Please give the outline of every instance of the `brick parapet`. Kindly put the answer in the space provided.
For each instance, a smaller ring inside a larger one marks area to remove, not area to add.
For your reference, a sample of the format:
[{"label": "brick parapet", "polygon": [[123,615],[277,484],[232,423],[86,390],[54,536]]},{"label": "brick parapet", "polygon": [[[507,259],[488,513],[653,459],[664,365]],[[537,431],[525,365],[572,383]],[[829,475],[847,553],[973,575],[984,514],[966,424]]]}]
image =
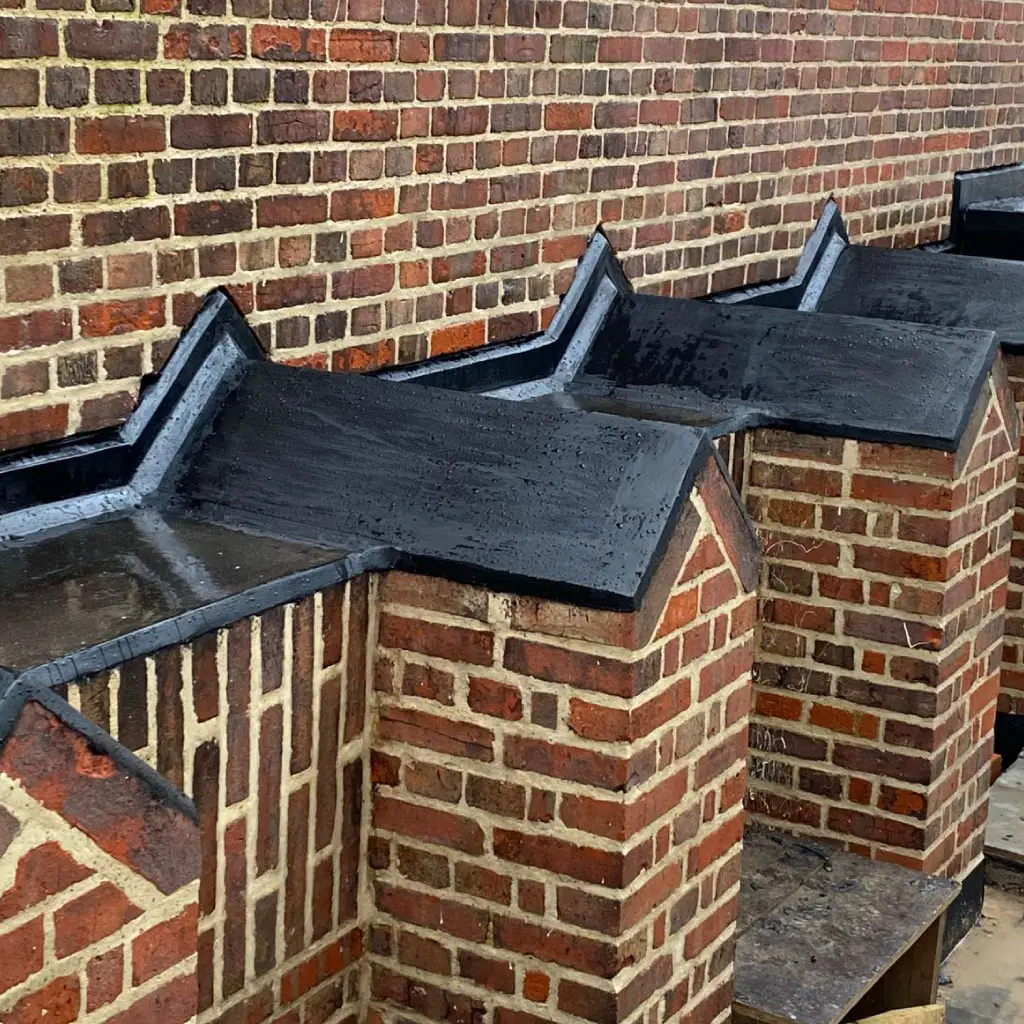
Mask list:
[{"label": "brick parapet", "polygon": [[731,1003],[733,930],[738,894],[754,598],[746,594],[704,500],[721,501],[721,492],[706,479],[692,509],[687,560],[647,628],[637,631],[627,615],[581,611],[392,573],[382,579],[375,673],[372,830],[369,851],[378,905],[369,943],[372,977],[370,1022],[418,1017],[468,1020],[492,1011],[495,1024],[538,1024],[542,1021],[725,1020]]},{"label": "brick parapet", "polygon": [[[271,1020],[284,1024],[490,1014],[496,1024],[583,1020],[724,1022],[731,1002],[756,597],[748,591],[757,551],[716,460],[703,469],[636,613],[593,610],[401,573],[365,576],[66,687],[67,703],[195,800],[193,880],[164,926],[188,928],[189,1024]],[[164,1006],[147,976],[136,1017],[110,1019],[132,1024]],[[67,825],[100,844],[111,838],[72,814]],[[64,791],[47,780],[38,798],[61,810]],[[44,985],[25,992],[18,981],[10,998],[57,999]],[[55,759],[43,752],[34,761],[49,780]],[[167,837],[164,826],[138,834]]]},{"label": "brick parapet", "polygon": [[104,425],[125,417],[142,374],[156,370],[202,294],[219,284],[229,287],[277,358],[348,372],[478,345],[540,328],[565,289],[587,233],[605,223],[633,281],[647,290],[693,295],[789,272],[827,195],[836,192],[855,239],[907,245],[935,238],[947,222],[952,172],[1024,158],[1017,107],[1020,12],[1010,4],[952,11],[925,0],[895,17],[856,0],[836,0],[828,12],[791,8],[738,9],[728,4],[618,4],[552,0],[484,4],[427,0],[209,0],[184,6],[180,0],[6,0],[0,30],[0,448]]},{"label": "brick parapet", "polygon": [[980,401],[967,437],[958,454],[754,430],[747,441],[746,500],[765,541],[753,724],[750,811],[798,832],[826,836],[860,853],[962,878],[981,858],[1004,619],[1016,472],[1017,424],[993,377]]}]

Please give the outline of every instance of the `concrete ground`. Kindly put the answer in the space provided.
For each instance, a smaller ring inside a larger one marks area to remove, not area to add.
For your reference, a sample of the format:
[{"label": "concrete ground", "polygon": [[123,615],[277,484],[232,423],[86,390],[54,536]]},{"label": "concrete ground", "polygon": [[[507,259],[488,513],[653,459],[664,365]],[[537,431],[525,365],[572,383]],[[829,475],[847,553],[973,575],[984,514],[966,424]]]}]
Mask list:
[{"label": "concrete ground", "polygon": [[947,1005],[947,1024],[1021,1024],[1024,1020],[1024,893],[1007,891],[989,886],[986,892],[982,921],[961,943],[944,965],[938,999]]}]

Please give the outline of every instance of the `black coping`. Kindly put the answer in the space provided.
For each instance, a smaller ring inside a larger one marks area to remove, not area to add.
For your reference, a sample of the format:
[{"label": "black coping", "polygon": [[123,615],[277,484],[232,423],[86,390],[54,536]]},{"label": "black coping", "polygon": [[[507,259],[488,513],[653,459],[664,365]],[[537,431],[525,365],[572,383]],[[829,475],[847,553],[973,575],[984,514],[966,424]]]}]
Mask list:
[{"label": "black coping", "polygon": [[[35,447],[0,457],[0,596],[7,610],[0,622],[0,721],[39,688],[58,687],[369,571],[397,567],[505,590],[616,610],[637,609],[697,475],[715,452],[705,431],[495,400],[479,395],[271,364],[225,292],[212,294],[157,381],[145,390],[137,411],[121,429]],[[585,289],[578,313],[561,317],[571,331],[589,312]]]},{"label": "black coping", "polygon": [[[1024,198],[1024,164],[1017,163],[954,174],[949,241],[955,251],[975,255],[999,257],[998,246],[984,251],[990,242],[998,242],[998,239],[986,239],[983,224],[987,218],[971,223],[970,210],[997,210],[1000,201]],[[1021,258],[1018,256],[1005,256],[1001,258]]]},{"label": "black coping", "polygon": [[762,425],[821,435],[956,450],[997,350],[992,331],[805,313],[800,310],[819,298],[822,275],[850,250],[838,219],[818,225],[816,246],[808,250],[795,277],[783,285],[752,288],[749,304],[736,293],[705,302],[636,294],[620,272],[605,236],[596,234],[580,267],[572,289],[592,295],[589,310],[569,337],[559,333],[560,360],[532,365],[527,375],[518,345],[460,356],[455,375],[448,360],[431,360],[384,374],[391,379],[413,380],[443,389],[471,389],[496,397],[553,404],[626,417],[704,427],[714,436]]},{"label": "black coping", "polygon": [[[1004,260],[955,255],[937,261],[934,251],[888,249],[849,243],[838,207],[829,200],[800,262],[814,268],[809,274],[767,286],[775,304],[784,300],[802,311],[920,324],[937,328],[994,332],[999,345],[1008,352],[1024,352],[1024,265]],[[714,297],[714,302],[765,304],[765,286],[757,286]],[[922,352],[922,368],[929,358]]]}]

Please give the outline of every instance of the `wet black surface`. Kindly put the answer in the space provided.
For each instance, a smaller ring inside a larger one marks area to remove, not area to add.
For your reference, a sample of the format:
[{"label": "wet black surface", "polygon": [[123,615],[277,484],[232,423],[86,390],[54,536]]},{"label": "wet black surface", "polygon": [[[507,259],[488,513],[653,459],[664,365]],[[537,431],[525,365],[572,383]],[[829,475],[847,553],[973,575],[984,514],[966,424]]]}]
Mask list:
[{"label": "wet black surface", "polygon": [[770,425],[824,435],[956,449],[996,351],[991,333],[747,306],[730,306],[630,294],[620,298],[600,331],[580,377],[567,389],[578,404],[620,414],[710,426],[719,433],[756,425]]},{"label": "wet black surface", "polygon": [[896,251],[864,246],[849,246],[842,252],[824,288],[816,311],[836,314],[907,321],[941,327],[970,328],[995,331],[1000,344],[1009,351],[1024,351],[1024,266],[1003,260],[988,260],[975,257],[945,256],[941,259],[922,251]]},{"label": "wet black surface", "polygon": [[960,251],[964,254],[1008,260],[1024,260],[1024,198],[1018,198],[979,203],[969,206],[963,213],[963,223],[960,239]]},{"label": "wet black surface", "polygon": [[489,585],[608,607],[630,608],[636,605],[697,472],[712,452],[707,437],[684,428],[567,412],[420,386],[253,363],[176,490],[176,506],[189,514],[234,528],[354,551],[376,544],[397,549],[399,565]]},{"label": "wet black surface", "polygon": [[1024,164],[1018,163],[956,173],[954,177],[950,227],[950,239],[955,246],[960,246],[963,240],[964,219],[968,207],[1024,196]]},{"label": "wet black surface", "polygon": [[249,536],[204,523],[192,522],[148,510],[121,517],[93,522],[36,541],[0,548],[0,663],[20,671],[238,595],[254,587],[339,560],[346,553]]}]

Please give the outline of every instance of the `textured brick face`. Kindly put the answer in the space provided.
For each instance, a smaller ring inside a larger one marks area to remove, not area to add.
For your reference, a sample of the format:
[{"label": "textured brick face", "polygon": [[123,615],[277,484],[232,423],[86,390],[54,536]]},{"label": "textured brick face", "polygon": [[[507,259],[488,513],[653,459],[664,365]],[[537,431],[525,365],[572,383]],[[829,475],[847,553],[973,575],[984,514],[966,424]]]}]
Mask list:
[{"label": "textured brick face", "polygon": [[488,1013],[505,1024],[539,1024],[543,1021],[719,1020],[731,1002],[733,925],[737,906],[754,599],[745,593],[705,504],[722,493],[704,481],[690,557],[642,636],[620,616],[507,597],[391,574],[381,580],[379,644],[374,668],[376,719],[371,772],[373,790],[369,845],[376,909],[370,944],[370,1021],[400,1021],[409,1011],[438,1020],[478,1020]]},{"label": "textured brick face", "polygon": [[[518,0],[483,5],[456,0],[235,0],[186,4],[176,0],[72,0],[36,5],[7,0],[0,27],[0,447],[123,419],[141,374],[160,368],[172,338],[212,287],[227,284],[277,358],[350,371],[505,338],[543,325],[590,231],[603,221],[637,284],[686,295],[783,274],[790,268],[824,195],[836,192],[855,238],[910,243],[935,237],[946,218],[952,171],[1024,157],[1014,94],[1021,14],[1013,4],[954,10],[923,0],[901,14],[880,13],[869,0],[837,0],[827,12],[792,4],[740,8],[724,3],[584,3],[579,0]],[[57,374],[60,357],[94,354],[98,371],[89,382]],[[67,266],[95,260],[90,274],[71,274]]]},{"label": "textured brick face", "polygon": [[757,816],[786,823],[793,830],[840,839],[849,849],[933,872],[960,877],[979,863],[985,822],[1012,533],[1017,430],[1011,406],[999,392],[1000,366],[979,403],[962,449],[957,454],[754,430],[747,441],[746,498],[765,545],[752,729],[749,809]]},{"label": "textured brick face", "polygon": [[193,1022],[196,1008],[197,890],[199,839],[197,827],[179,810],[160,802],[144,782],[128,773],[47,710],[31,702],[25,706],[0,755],[0,798],[3,804],[3,848],[0,852],[0,1017],[6,1024],[127,1022],[148,1019],[155,1008],[166,1024]]},{"label": "textured brick face", "polygon": [[[364,579],[267,612],[148,659],[129,661],[110,674],[70,687],[69,701],[193,798],[199,814],[202,865],[198,888],[197,960],[199,1023],[259,1019],[276,1008],[317,1021],[359,1001],[358,975],[362,944],[359,903],[369,579]],[[159,966],[160,944],[156,937],[135,954],[134,969],[146,977]]]},{"label": "textured brick face", "polygon": [[[1013,524],[1013,537],[1007,601],[1002,673],[998,708],[1002,712],[1024,715],[1024,442],[1018,442],[1021,446]],[[1008,376],[1007,384],[1011,392],[1010,397],[1015,402],[1018,413],[1024,412],[1024,357],[1017,355],[1004,356]]]}]

